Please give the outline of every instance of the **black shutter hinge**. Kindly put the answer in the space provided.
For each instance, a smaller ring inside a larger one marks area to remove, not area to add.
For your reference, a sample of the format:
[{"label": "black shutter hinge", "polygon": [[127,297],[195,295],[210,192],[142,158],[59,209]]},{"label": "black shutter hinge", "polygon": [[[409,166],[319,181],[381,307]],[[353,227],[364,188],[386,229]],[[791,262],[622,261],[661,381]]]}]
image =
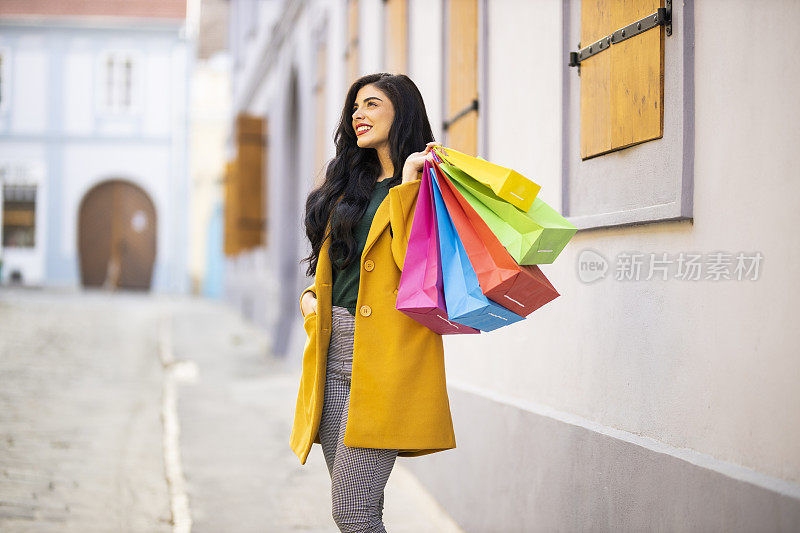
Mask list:
[{"label": "black shutter hinge", "polygon": [[672,0],[666,0],[666,7],[658,9],[653,13],[629,25],[615,31],[611,34],[603,37],[587,46],[576,51],[569,52],[569,57],[568,66],[572,67],[579,66],[581,62],[611,47],[611,45],[616,44],[656,27],[663,25],[667,36],[671,36],[672,32]]}]

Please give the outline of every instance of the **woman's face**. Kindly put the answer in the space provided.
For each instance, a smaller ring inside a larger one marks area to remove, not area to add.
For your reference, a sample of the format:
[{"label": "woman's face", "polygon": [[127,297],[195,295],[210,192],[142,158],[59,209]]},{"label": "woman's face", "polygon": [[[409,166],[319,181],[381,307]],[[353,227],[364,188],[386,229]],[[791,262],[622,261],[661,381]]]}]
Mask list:
[{"label": "woman's face", "polygon": [[377,148],[384,144],[388,144],[389,131],[393,122],[395,114],[393,104],[387,95],[372,84],[363,86],[358,92],[352,110],[352,126],[357,136],[357,145],[361,148]]}]

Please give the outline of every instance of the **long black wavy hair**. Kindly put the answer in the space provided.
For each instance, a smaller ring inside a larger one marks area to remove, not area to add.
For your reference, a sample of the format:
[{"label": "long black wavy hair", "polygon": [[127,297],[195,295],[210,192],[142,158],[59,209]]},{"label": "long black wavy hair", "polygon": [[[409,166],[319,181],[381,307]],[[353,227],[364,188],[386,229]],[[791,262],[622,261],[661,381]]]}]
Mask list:
[{"label": "long black wavy hair", "polygon": [[[353,108],[357,93],[363,86],[371,84],[386,94],[393,104],[395,115],[388,136],[391,160],[394,168],[389,187],[400,184],[402,180],[402,171],[406,158],[412,153],[424,150],[427,143],[434,140],[421,93],[409,77],[401,74],[377,73],[361,77],[352,84],[347,93],[339,124],[334,134],[335,156],[328,162],[323,183],[309,194],[306,201],[305,229],[312,248],[311,254],[300,261],[308,263],[307,276],[315,275],[321,247],[326,238],[331,237],[329,252],[330,261],[341,269],[358,259],[358,251],[353,232],[365,211],[381,169],[376,150],[372,148],[359,148],[352,124]],[[329,219],[332,225],[329,235],[324,235]]]}]

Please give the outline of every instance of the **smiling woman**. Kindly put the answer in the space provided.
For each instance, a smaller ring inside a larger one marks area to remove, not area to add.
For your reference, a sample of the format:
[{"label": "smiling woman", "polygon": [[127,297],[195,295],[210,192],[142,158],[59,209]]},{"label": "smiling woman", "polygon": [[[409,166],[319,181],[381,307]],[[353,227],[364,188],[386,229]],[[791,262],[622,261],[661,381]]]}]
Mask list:
[{"label": "smiling woman", "polygon": [[352,119],[353,127],[357,137],[357,145],[363,149],[371,148],[375,149],[383,171],[377,181],[391,177],[393,169],[388,139],[391,126],[394,120],[395,112],[390,98],[382,91],[373,85],[367,85],[359,88],[353,107]]},{"label": "smiling woman", "polygon": [[341,531],[385,531],[382,518],[385,485],[397,456],[415,457],[456,447],[444,375],[443,345],[441,336],[394,308],[419,187],[419,174],[426,159],[432,159],[433,136],[420,92],[407,76],[382,73],[361,77],[349,89],[335,137],[336,155],[327,165],[325,181],[307,197],[305,218],[306,232],[312,247],[307,274],[314,276],[314,283],[301,293],[301,312],[308,337],[290,441],[293,450],[304,465],[313,443],[320,443],[332,481],[333,517]]},{"label": "smiling woman", "polygon": [[330,218],[331,259],[341,259],[348,264],[356,259],[356,247],[352,237],[353,228],[364,215],[376,182],[390,178],[389,187],[411,182],[417,179],[425,158],[429,158],[430,145],[435,144],[422,97],[413,81],[406,76],[382,73],[365,76],[355,81],[348,91],[335,137],[336,155],[327,165],[325,181],[307,197],[305,227],[313,252],[303,260],[308,262],[307,276],[314,275],[320,251]]}]

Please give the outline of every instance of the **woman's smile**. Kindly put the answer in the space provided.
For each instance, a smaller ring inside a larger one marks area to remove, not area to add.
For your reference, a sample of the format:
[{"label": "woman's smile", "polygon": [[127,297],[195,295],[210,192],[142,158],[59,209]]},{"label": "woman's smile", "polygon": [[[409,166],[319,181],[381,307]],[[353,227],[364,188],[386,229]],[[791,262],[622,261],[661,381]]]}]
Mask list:
[{"label": "woman's smile", "polygon": [[373,126],[364,123],[360,123],[356,125],[356,135],[359,136],[365,133],[370,130]]}]

